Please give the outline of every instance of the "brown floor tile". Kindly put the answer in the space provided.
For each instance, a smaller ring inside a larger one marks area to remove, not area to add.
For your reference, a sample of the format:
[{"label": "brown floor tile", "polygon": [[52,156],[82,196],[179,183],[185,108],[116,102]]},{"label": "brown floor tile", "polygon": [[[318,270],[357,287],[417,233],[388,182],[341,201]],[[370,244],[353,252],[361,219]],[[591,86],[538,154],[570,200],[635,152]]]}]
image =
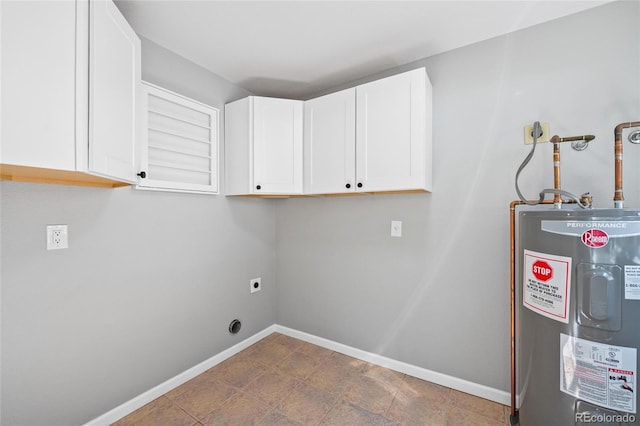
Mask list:
[{"label": "brown floor tile", "polygon": [[364,363],[352,362],[349,357],[339,354],[334,353],[323,361],[307,380],[311,384],[318,388],[337,396],[341,394],[351,385],[353,380],[358,377],[362,370]]},{"label": "brown floor tile", "polygon": [[321,421],[336,402],[336,397],[305,382],[300,382],[292,391],[278,406],[278,410],[287,417],[305,425],[317,424]]},{"label": "brown floor tile", "polygon": [[294,352],[275,366],[280,371],[299,379],[304,379],[313,373],[320,363],[317,359],[300,352]]},{"label": "brown floor tile", "polygon": [[367,376],[361,375],[352,379],[340,398],[345,401],[364,409],[377,414],[384,415],[391,405],[398,390],[398,388],[385,382],[376,380]]},{"label": "brown floor tile", "polygon": [[220,367],[216,372],[217,378],[233,386],[240,388],[244,387],[268,369],[264,364],[259,363],[252,360],[248,357],[239,354],[225,361],[224,365],[220,365]]},{"label": "brown floor tile", "polygon": [[259,398],[269,404],[274,406],[281,402],[291,391],[297,383],[296,379],[291,376],[275,370],[268,370],[263,374],[244,388],[244,391],[249,394]]},{"label": "brown floor tile", "polygon": [[205,387],[210,387],[215,385],[216,379],[215,371],[212,369],[210,369],[179,386],[170,391],[165,394],[165,396],[172,400],[181,394],[191,389],[199,389]]},{"label": "brown floor tile", "polygon": [[187,412],[198,419],[201,419],[220,406],[237,392],[233,387],[221,381],[215,381],[206,385],[208,386],[193,387],[182,393],[174,399],[174,402]]},{"label": "brown floor tile", "polygon": [[268,342],[279,337],[280,336],[282,336],[282,334],[277,332],[274,332],[261,339],[260,340],[259,342]]},{"label": "brown floor tile", "polygon": [[[395,398],[385,416],[392,421],[402,425],[409,425],[440,426],[445,425],[445,410],[447,407],[432,401],[422,398],[407,398],[400,396]],[[457,426],[463,426],[465,423],[461,423]]]},{"label": "brown floor tile", "polygon": [[505,420],[505,414],[504,405],[462,392],[451,390],[452,405],[461,410],[467,410],[486,417],[493,419],[498,422],[503,423]]},{"label": "brown floor tile", "polygon": [[148,403],[142,407],[119,420],[112,425],[122,426],[134,424],[138,420],[146,416],[156,409],[160,409],[169,406],[173,403],[164,396],[162,396]]},{"label": "brown floor tile", "polygon": [[323,364],[327,364],[340,365],[347,366],[357,372],[361,372],[371,364],[364,361],[336,352],[332,352],[328,358],[323,359]]},{"label": "brown floor tile", "polygon": [[292,353],[292,350],[286,346],[278,343],[276,337],[267,341],[262,340],[243,351],[243,355],[249,357],[254,361],[259,362],[268,366],[273,366]]},{"label": "brown floor tile", "polygon": [[392,387],[398,389],[403,385],[405,375],[401,373],[376,365],[372,364],[367,364],[364,370],[363,375],[372,379],[378,382],[383,383],[388,387]]},{"label": "brown floor tile", "polygon": [[197,424],[198,420],[192,417],[166,397],[162,396],[113,424],[115,426],[149,426],[164,425],[187,426],[192,426]]},{"label": "brown floor tile", "polygon": [[273,333],[272,335],[275,335],[272,341],[283,346],[287,347],[290,351],[294,351],[298,349],[302,345],[305,343],[304,341],[285,335],[277,333]]},{"label": "brown floor tile", "polygon": [[283,414],[275,410],[274,410],[258,421],[255,425],[264,426],[303,426],[302,424],[291,419],[287,417]]},{"label": "brown floor tile", "polygon": [[221,406],[212,412],[201,421],[205,426],[216,425],[229,425],[233,426],[242,425],[254,425],[268,413],[271,409],[268,405],[261,401],[245,394],[243,391],[234,395]]},{"label": "brown floor tile", "polygon": [[396,398],[403,398],[407,399],[416,398],[422,398],[440,404],[451,404],[451,394],[449,388],[416,378],[411,376],[406,375],[403,379],[403,383],[400,387]]},{"label": "brown floor tile", "polygon": [[470,426],[504,426],[508,424],[505,419],[499,420],[489,417],[481,415],[472,411],[451,407],[446,414],[445,424],[448,426],[457,426],[461,425]]},{"label": "brown floor tile", "polygon": [[343,401],[341,401],[334,406],[320,424],[323,426],[343,426],[347,425],[352,426],[389,426],[397,424],[382,416],[368,411]]},{"label": "brown floor tile", "polygon": [[301,342],[303,343],[297,348],[297,351],[305,354],[321,361],[333,354],[333,351],[322,347],[305,342]]}]

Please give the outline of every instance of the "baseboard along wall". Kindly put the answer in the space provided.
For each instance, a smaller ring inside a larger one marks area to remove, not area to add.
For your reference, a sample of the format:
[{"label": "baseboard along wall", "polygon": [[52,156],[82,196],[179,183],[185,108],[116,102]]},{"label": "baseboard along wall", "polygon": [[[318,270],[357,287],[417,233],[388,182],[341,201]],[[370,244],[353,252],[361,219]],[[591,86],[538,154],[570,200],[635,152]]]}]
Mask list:
[{"label": "baseboard along wall", "polygon": [[412,365],[307,333],[279,325],[274,324],[187,370],[122,404],[85,424],[85,426],[107,426],[122,418],[161,396],[238,353],[271,334],[276,332],[380,366],[440,385],[506,405],[510,405],[510,393],[455,377]]}]

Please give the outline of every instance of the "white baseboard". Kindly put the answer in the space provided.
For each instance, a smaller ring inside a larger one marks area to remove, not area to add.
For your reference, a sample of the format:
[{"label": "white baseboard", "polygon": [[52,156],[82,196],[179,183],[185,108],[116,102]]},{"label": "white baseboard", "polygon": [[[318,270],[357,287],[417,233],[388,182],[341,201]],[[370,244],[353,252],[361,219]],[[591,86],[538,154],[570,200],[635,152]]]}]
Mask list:
[{"label": "white baseboard", "polygon": [[181,373],[128,401],[100,416],[86,423],[85,426],[107,426],[122,418],[177,387],[254,344],[275,331],[276,326],[272,325],[248,338]]},{"label": "white baseboard", "polygon": [[434,383],[467,393],[505,405],[510,405],[510,393],[455,377],[440,373],[355,348],[310,334],[302,332],[279,325],[275,325],[275,331],[343,354],[387,368]]},{"label": "white baseboard", "polygon": [[107,426],[129,414],[225,360],[238,353],[272,333],[276,332],[374,364],[434,383],[506,405],[510,405],[510,393],[419,367],[389,358],[352,347],[320,337],[286,327],[274,324],[226,350],[181,373],[85,424],[85,426]]}]

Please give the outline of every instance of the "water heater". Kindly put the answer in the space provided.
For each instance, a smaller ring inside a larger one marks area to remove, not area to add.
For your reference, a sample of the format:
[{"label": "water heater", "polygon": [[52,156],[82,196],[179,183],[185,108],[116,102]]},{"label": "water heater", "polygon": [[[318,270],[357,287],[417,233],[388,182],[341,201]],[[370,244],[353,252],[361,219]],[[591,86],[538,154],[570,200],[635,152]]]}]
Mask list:
[{"label": "water heater", "polygon": [[533,210],[524,209],[517,213],[516,287],[518,334],[518,377],[517,392],[520,401],[519,420],[521,426],[622,425],[638,425],[638,349],[640,345],[640,210],[624,209],[554,209],[540,206]]}]

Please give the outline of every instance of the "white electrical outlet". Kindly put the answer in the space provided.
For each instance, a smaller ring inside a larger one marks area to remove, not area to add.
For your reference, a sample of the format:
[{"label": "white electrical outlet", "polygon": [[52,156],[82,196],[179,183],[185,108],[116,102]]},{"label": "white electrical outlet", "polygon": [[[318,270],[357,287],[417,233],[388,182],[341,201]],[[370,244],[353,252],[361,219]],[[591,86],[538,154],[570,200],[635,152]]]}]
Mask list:
[{"label": "white electrical outlet", "polygon": [[47,225],[46,229],[47,241],[47,250],[62,249],[68,248],[68,225]]},{"label": "white electrical outlet", "polygon": [[402,221],[391,221],[391,236],[394,237],[401,237],[402,235]]},{"label": "white electrical outlet", "polygon": [[254,293],[260,291],[261,289],[261,277],[259,277],[250,280],[250,293]]},{"label": "white electrical outlet", "polygon": [[[549,123],[541,123],[542,135],[537,138],[537,143],[546,143],[550,141],[550,132]],[[533,125],[529,125],[524,127],[524,141],[525,145],[533,144]]]}]

